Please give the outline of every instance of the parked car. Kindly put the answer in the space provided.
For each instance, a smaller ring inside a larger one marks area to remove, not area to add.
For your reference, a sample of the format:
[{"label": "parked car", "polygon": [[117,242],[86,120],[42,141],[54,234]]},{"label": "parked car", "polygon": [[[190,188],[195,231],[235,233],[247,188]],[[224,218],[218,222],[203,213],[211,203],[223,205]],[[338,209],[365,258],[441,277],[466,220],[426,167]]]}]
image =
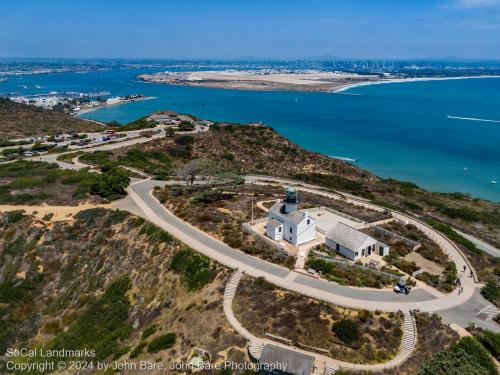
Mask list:
[{"label": "parked car", "polygon": [[406,286],[405,283],[401,282],[399,282],[393,287],[394,292],[398,293],[402,293],[409,294],[410,290],[411,292],[411,287]]}]

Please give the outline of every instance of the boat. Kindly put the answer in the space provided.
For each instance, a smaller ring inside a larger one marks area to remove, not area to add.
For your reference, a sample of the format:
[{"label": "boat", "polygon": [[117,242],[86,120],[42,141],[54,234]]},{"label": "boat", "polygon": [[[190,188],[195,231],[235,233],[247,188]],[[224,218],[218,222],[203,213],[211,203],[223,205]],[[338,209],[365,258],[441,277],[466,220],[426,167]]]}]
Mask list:
[{"label": "boat", "polygon": [[492,184],[497,184],[497,181],[496,180],[492,180],[491,183]]}]

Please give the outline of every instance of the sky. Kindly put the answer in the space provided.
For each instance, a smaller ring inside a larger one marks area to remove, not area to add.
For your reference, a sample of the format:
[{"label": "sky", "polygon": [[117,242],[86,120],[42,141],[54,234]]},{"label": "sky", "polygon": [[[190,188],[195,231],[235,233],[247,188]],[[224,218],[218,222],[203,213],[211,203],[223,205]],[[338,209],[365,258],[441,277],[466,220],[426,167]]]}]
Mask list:
[{"label": "sky", "polygon": [[270,58],[277,59],[311,58],[325,56],[337,58],[400,59],[500,59],[500,0],[228,0],[19,0],[13,1],[1,0],[0,13],[0,57],[121,58],[208,59]]}]

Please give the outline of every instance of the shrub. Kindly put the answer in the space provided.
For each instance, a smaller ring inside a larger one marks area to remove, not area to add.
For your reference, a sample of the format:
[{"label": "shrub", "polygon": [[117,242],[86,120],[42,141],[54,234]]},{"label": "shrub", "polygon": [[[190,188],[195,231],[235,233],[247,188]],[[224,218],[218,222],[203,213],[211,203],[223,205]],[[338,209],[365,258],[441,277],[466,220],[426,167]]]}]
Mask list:
[{"label": "shrub", "polygon": [[139,235],[146,235],[151,243],[159,243],[161,242],[166,243],[170,243],[174,242],[174,238],[170,234],[159,227],[149,222],[145,222],[139,231]]},{"label": "shrub", "polygon": [[168,349],[175,345],[176,339],[176,334],[174,333],[167,333],[167,334],[159,336],[152,340],[147,349],[149,353],[156,353],[162,350]]},{"label": "shrub", "polygon": [[76,214],[75,215],[75,219],[84,223],[88,225],[92,225],[96,224],[97,219],[105,216],[107,211],[106,209],[101,207],[96,207],[98,208],[93,208],[85,210],[80,211]]},{"label": "shrub", "polygon": [[148,327],[144,329],[144,330],[141,337],[143,339],[145,339],[155,333],[157,329],[157,327],[156,325],[152,325]]},{"label": "shrub", "polygon": [[500,333],[496,333],[489,330],[486,330],[477,335],[477,338],[490,353],[496,358],[500,358]]},{"label": "shrub", "polygon": [[262,277],[257,277],[255,280],[255,286],[263,290],[275,290],[276,288],[277,287],[273,284],[269,282],[263,277],[261,276]]},{"label": "shrub", "polygon": [[180,131],[190,131],[195,129],[195,125],[191,122],[187,121],[181,121],[178,127]]},{"label": "shrub", "polygon": [[185,135],[180,135],[175,137],[174,139],[177,144],[185,146],[190,145],[193,143],[194,139],[191,135],[183,134]]},{"label": "shrub", "polygon": [[131,286],[131,280],[127,277],[122,277],[109,285],[109,286],[101,297],[90,302],[87,308],[77,320],[71,325],[67,331],[62,333],[55,338],[51,346],[54,349],[84,349],[82,348],[94,349],[96,353],[96,359],[102,360],[115,353],[119,350],[119,341],[128,338],[131,332],[131,327],[127,323],[129,309],[130,303],[126,295]]},{"label": "shrub", "polygon": [[7,219],[8,223],[14,223],[20,221],[24,216],[24,211],[22,210],[13,210],[15,211],[11,211],[7,212]]},{"label": "shrub", "polygon": [[359,329],[357,323],[350,319],[343,319],[334,323],[332,329],[335,334],[340,340],[349,345],[353,343],[359,339]]},{"label": "shrub", "polygon": [[176,252],[170,264],[171,269],[182,275],[182,279],[186,283],[188,290],[196,290],[201,288],[205,285],[208,284],[211,278],[211,266],[210,259],[200,254],[189,248],[185,248]]},{"label": "shrub", "polygon": [[454,348],[455,351],[462,350],[466,353],[470,354],[474,359],[482,368],[487,369],[490,374],[495,374],[497,373],[495,364],[488,352],[477,340],[472,337],[468,336],[462,338],[456,345]]},{"label": "shrub", "polygon": [[500,287],[497,282],[493,280],[489,280],[481,290],[481,294],[487,299],[492,302],[496,305],[500,305]]},{"label": "shrub", "polygon": [[190,150],[187,148],[183,146],[178,146],[176,147],[169,147],[167,150],[168,154],[173,157],[182,158],[186,158],[190,156]]},{"label": "shrub", "polygon": [[128,172],[120,168],[112,168],[100,175],[96,181],[92,184],[91,189],[92,194],[95,194],[108,199],[119,197],[125,193],[125,188],[129,185],[130,180]]},{"label": "shrub", "polygon": [[129,358],[133,359],[138,357],[141,353],[142,355],[143,350],[147,345],[147,343],[145,342],[141,342],[135,347],[134,347],[130,353]]},{"label": "shrub", "polygon": [[498,373],[494,362],[488,352],[477,340],[472,337],[463,337],[451,350],[438,352],[433,356],[431,361],[426,362],[419,372],[418,375],[446,375],[451,373],[464,375],[481,374],[489,374],[493,375]]}]

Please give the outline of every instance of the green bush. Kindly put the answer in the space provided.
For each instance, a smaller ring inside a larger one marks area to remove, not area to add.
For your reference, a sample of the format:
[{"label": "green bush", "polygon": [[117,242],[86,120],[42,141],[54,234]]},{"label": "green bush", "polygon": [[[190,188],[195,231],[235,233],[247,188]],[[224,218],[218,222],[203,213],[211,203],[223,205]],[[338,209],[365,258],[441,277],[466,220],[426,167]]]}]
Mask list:
[{"label": "green bush", "polygon": [[138,357],[142,353],[144,349],[147,345],[147,342],[141,342],[135,347],[134,347],[130,353],[129,358],[133,359]]},{"label": "green bush", "polygon": [[185,248],[176,252],[170,264],[171,269],[182,275],[182,279],[186,283],[188,290],[196,290],[201,288],[210,282],[211,276],[211,264],[210,259],[200,254],[189,248]]},{"label": "green bush", "polygon": [[478,255],[483,256],[483,252],[477,248],[475,244],[468,240],[464,237],[460,235],[456,232],[447,224],[441,223],[434,221],[430,221],[429,224],[435,229],[441,232],[454,241],[462,245],[470,251]]},{"label": "green bush", "polygon": [[357,323],[350,319],[343,319],[334,323],[332,329],[338,339],[339,339],[343,342],[349,345],[353,343],[359,339],[359,329]]},{"label": "green bush", "polygon": [[479,334],[476,337],[483,345],[493,356],[495,358],[500,359],[500,333],[496,333],[489,330],[485,330]]},{"label": "green bush", "polygon": [[447,375],[451,374],[464,375],[494,375],[498,374],[495,364],[488,352],[479,342],[472,337],[463,337],[452,349],[445,351],[441,351],[435,354],[432,359],[424,364],[418,373],[420,375]]},{"label": "green bush", "polygon": [[457,208],[443,207],[440,211],[449,217],[455,219],[457,218],[462,219],[468,221],[480,221],[482,216],[478,213],[464,208]]},{"label": "green bush", "polygon": [[119,341],[128,338],[131,332],[132,328],[127,322],[130,303],[126,294],[131,286],[131,280],[127,277],[123,277],[110,284],[102,296],[90,302],[86,309],[69,328],[67,331],[62,333],[55,338],[51,346],[54,349],[94,349],[96,352],[96,359],[103,360],[115,353],[119,350]]},{"label": "green bush", "polygon": [[462,338],[456,345],[453,350],[462,350],[467,353],[473,356],[475,360],[481,367],[485,369],[491,374],[497,374],[496,366],[493,360],[487,350],[475,339],[472,337],[468,336]]},{"label": "green bush", "polygon": [[7,219],[8,223],[14,223],[20,221],[24,216],[24,211],[22,210],[13,210],[15,211],[11,211],[7,212]]},{"label": "green bush", "polygon": [[481,290],[481,294],[488,300],[492,302],[496,305],[500,305],[500,287],[496,281],[494,280],[489,280]]},{"label": "green bush", "polygon": [[157,337],[152,340],[147,349],[149,353],[156,353],[162,350],[168,349],[175,345],[176,339],[176,334],[171,332]]},{"label": "green bush", "polygon": [[74,216],[76,220],[84,223],[88,225],[95,225],[97,221],[97,219],[105,216],[107,212],[106,208],[98,207],[97,208],[93,208],[85,210],[80,211]]},{"label": "green bush", "polygon": [[195,125],[191,122],[187,121],[181,121],[178,127],[180,131],[191,131],[195,129]]},{"label": "green bush", "polygon": [[255,286],[263,290],[267,290],[271,291],[276,289],[276,286],[272,283],[268,282],[265,278],[261,276],[262,277],[257,277],[255,280]]},{"label": "green bush", "polygon": [[142,339],[145,339],[155,333],[157,329],[157,327],[156,325],[152,325],[146,328],[145,328],[141,336]]},{"label": "green bush", "polygon": [[177,144],[185,146],[190,145],[193,143],[194,139],[191,135],[185,134],[184,135],[180,135],[175,137],[174,139]]},{"label": "green bush", "polygon": [[96,180],[91,186],[91,193],[101,196],[101,197],[110,199],[113,198],[118,198],[124,194],[125,194],[125,188],[129,185],[130,179],[128,172],[120,168],[111,168],[100,175]]},{"label": "green bush", "polygon": [[173,236],[159,227],[149,222],[145,222],[139,231],[139,235],[147,235],[149,242],[154,243],[161,243],[159,242],[168,243],[173,243],[175,240]]}]

